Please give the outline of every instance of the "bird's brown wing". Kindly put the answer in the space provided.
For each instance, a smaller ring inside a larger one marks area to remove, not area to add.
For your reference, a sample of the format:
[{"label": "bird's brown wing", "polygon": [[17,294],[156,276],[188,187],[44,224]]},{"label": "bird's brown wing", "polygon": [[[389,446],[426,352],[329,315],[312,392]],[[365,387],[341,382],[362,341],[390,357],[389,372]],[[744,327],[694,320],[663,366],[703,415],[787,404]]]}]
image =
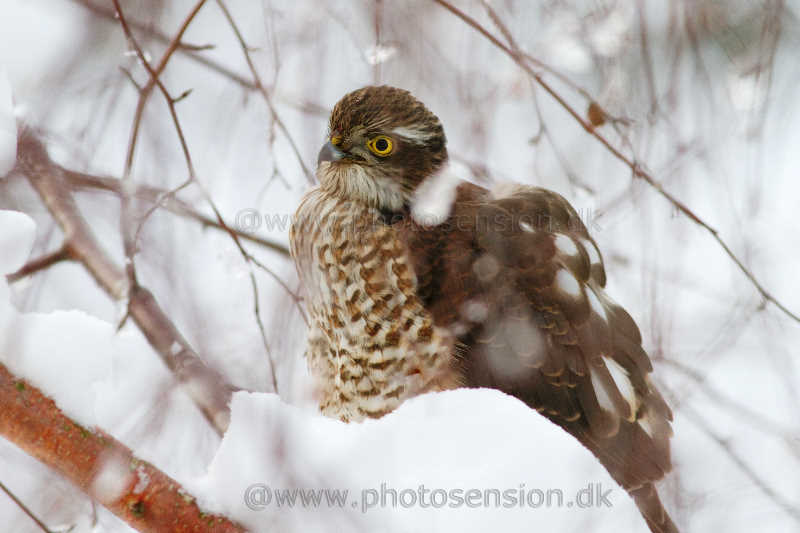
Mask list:
[{"label": "bird's brown wing", "polygon": [[631,493],[653,532],[677,531],[662,506],[652,484],[670,470],[671,411],[648,377],[653,366],[641,345],[641,335],[631,316],[604,293],[605,273],[601,254],[575,209],[561,196],[545,189],[519,187],[498,198],[476,185],[461,184],[448,221],[426,229],[407,219],[395,226],[405,242],[417,276],[419,294],[438,325],[452,329],[462,343],[464,381],[470,386],[495,388],[515,396],[575,436],[596,455],[617,482]]}]

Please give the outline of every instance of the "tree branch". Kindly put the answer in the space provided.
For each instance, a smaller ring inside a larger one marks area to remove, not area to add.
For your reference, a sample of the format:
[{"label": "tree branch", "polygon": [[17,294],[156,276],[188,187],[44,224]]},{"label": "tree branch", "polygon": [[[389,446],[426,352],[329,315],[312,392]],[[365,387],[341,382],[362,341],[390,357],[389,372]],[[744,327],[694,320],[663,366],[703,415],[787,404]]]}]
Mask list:
[{"label": "tree branch", "polygon": [[125,169],[123,176],[122,214],[121,218],[126,259],[126,270],[131,287],[138,288],[134,266],[134,261],[136,238],[131,238],[130,229],[126,227],[130,221],[126,214],[129,197],[124,185],[131,180],[130,174],[132,162],[132,157],[140,124],[144,104],[153,87],[158,87],[165,99],[175,128],[189,173],[187,180],[176,188],[170,191],[145,213],[136,232],[137,237],[146,218],[156,209],[163,199],[172,198],[181,189],[191,184],[196,185],[213,211],[219,225],[227,231],[248,266],[254,301],[254,314],[271,371],[273,390],[277,393],[278,389],[274,363],[260,312],[258,286],[252,266],[253,256],[245,250],[238,237],[227,225],[208,192],[196,178],[196,174],[190,153],[174,104],[179,100],[172,97],[159,78],[172,54],[177,48],[177,44],[193,18],[204,4],[206,0],[200,0],[186,18],[178,32],[169,45],[157,67],[152,67],[130,28],[117,0],[113,0],[121,26],[128,40],[135,50],[138,57],[151,76],[147,85],[139,90],[139,99],[132,129]]},{"label": "tree branch", "polygon": [[678,210],[689,218],[696,224],[706,230],[722,248],[737,267],[748,279],[760,294],[764,300],[770,302],[791,319],[800,324],[800,316],[792,312],[780,301],[767,291],[754,275],[733,252],[726,243],[719,235],[718,231],[712,227],[668,191],[634,160],[625,155],[619,150],[589,122],[585,119],[526,62],[526,58],[522,55],[503,43],[478,22],[446,0],[431,0],[452,13],[481,34],[493,44],[505,53],[527,74],[532,78],[591,135],[597,139],[611,154],[630,168],[634,176],[642,179],[646,182]]},{"label": "tree branch", "polygon": [[69,249],[66,245],[62,245],[59,249],[41,256],[28,262],[17,271],[6,276],[7,281],[11,283],[47,268],[59,262],[72,259],[70,253]]},{"label": "tree branch", "polygon": [[0,488],[24,513],[42,530],[46,533],[51,533],[45,524],[7,487],[0,481]]},{"label": "tree branch", "polygon": [[756,487],[762,491],[766,497],[771,500],[789,516],[800,524],[800,508],[793,504],[772,488],[760,477],[756,470],[747,463],[744,458],[733,449],[729,440],[723,437],[708,427],[708,422],[693,409],[685,406],[682,411],[694,423],[696,427],[710,439],[715,442],[718,446]]},{"label": "tree branch", "polygon": [[[195,501],[178,483],[147,462],[136,458],[130,450],[111,436],[99,430],[86,429],[62,413],[51,399],[47,398],[36,388],[11,374],[5,366],[0,365],[0,434],[29,454],[59,473],[132,527],[143,532],[244,532],[243,528],[224,517],[206,514],[200,510]],[[98,478],[113,475],[115,463],[122,466],[119,479],[111,479],[111,485],[118,486],[120,490],[113,494],[100,488]]]},{"label": "tree branch", "polygon": [[287,139],[294,153],[296,158],[308,181],[312,186],[315,182],[314,175],[306,166],[295,142],[285,125],[277,113],[269,93],[261,80],[257,70],[251,58],[249,49],[240,30],[233,19],[231,14],[226,5],[222,0],[216,0],[218,4],[234,33],[241,48],[249,69],[253,77],[255,85],[262,96],[275,123]]},{"label": "tree branch", "polygon": [[[159,202],[161,207],[177,215],[197,221],[203,225],[228,233],[233,232],[240,238],[262,246],[286,257],[290,256],[289,249],[281,244],[268,240],[228,224],[222,225],[217,220],[198,211],[189,204],[173,196],[168,196],[169,191],[156,187],[144,185],[138,185],[134,194],[138,198],[154,203]],[[121,182],[118,178],[97,176],[71,170],[60,167],[68,183],[73,187],[83,189],[93,189],[111,192],[118,196],[122,195],[122,187]]]},{"label": "tree branch", "polygon": [[64,242],[71,257],[82,263],[98,284],[112,299],[119,300],[128,297],[130,314],[153,348],[180,382],[193,385],[186,388],[204,415],[221,435],[227,427],[229,422],[228,403],[232,389],[217,372],[206,366],[180,333],[149,291],[142,287],[128,288],[125,274],[109,257],[96,240],[88,225],[78,209],[61,169],[51,161],[42,143],[26,132],[22,132],[19,138],[16,170],[27,176],[29,180],[64,233]]}]

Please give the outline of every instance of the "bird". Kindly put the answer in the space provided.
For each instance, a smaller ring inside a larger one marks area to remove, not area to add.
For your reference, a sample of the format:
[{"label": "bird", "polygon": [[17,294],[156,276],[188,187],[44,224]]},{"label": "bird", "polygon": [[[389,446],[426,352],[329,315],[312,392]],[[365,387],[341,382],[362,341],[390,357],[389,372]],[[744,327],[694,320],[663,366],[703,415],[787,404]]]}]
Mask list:
[{"label": "bird", "polygon": [[303,196],[290,227],[290,246],[309,314],[307,361],[321,413],[350,423],[383,416],[410,398],[424,393],[464,387],[491,387],[513,396],[571,434],[595,455],[617,483],[629,492],[652,533],[677,533],[678,529],[663,506],[655,485],[670,469],[671,410],[650,377],[653,369],[634,318],[605,293],[606,271],[600,250],[575,209],[558,192],[514,183],[490,188],[452,178],[443,125],[433,112],[406,90],[385,85],[362,87],[343,96],[331,111],[327,139],[319,153],[316,174],[319,183]]}]

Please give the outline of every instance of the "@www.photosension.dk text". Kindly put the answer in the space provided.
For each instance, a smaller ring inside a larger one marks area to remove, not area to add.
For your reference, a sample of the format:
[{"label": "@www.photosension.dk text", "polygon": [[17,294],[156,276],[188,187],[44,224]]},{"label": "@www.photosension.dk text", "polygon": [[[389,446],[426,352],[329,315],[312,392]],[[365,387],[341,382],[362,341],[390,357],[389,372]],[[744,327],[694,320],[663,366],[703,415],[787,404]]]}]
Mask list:
[{"label": "@www.photosension.dk text", "polygon": [[547,508],[580,508],[612,507],[610,496],[614,489],[603,489],[602,483],[589,483],[584,487],[572,492],[556,488],[528,488],[524,482],[513,488],[428,488],[423,483],[414,488],[394,488],[383,482],[379,488],[366,488],[357,492],[346,489],[322,488],[277,488],[264,483],[254,483],[247,487],[243,495],[245,505],[252,510],[259,511],[269,508],[353,508],[365,513],[373,509],[442,508],[526,508],[530,509]]}]

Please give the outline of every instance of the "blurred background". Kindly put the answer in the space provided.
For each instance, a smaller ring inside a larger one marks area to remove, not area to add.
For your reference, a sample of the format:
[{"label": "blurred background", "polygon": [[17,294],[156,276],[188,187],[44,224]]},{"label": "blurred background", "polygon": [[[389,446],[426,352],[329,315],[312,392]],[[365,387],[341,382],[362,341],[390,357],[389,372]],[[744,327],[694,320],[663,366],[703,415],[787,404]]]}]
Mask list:
[{"label": "blurred background", "polygon": [[[523,182],[556,190],[572,202],[605,254],[609,295],[626,307],[639,325],[655,367],[655,379],[675,412],[674,472],[665,483],[665,499],[686,531],[798,531],[800,520],[800,324],[766,300],[708,231],[665,199],[589,133],[511,57],[474,28],[434,1],[413,1],[209,0],[196,16],[160,78],[173,98],[194,170],[191,175],[167,103],[156,88],[143,112],[130,173],[137,188],[131,212],[138,234],[135,261],[140,283],[150,290],[200,356],[240,389],[278,392],[286,402],[310,406],[300,288],[287,249],[289,217],[312,182],[316,155],[325,137],[328,111],[344,93],[367,84],[389,84],[407,88],[442,119],[455,172],[477,183]],[[515,0],[455,0],[451,3],[516,52],[521,61],[550,84],[566,104],[714,230],[766,290],[794,313],[800,313],[800,220],[800,92],[800,2],[772,0]],[[149,76],[115,17],[111,0],[2,0],[0,20],[0,75],[9,79],[18,123],[43,140],[55,162],[76,174],[69,184],[90,227],[117,265],[125,260],[120,232],[120,190],[106,181],[123,177],[139,92]],[[126,307],[105,295],[80,263],[61,262],[11,284],[14,303],[22,311],[77,309],[111,322],[121,321]],[[67,525],[92,512],[88,500],[8,443],[0,440],[0,477],[33,507]],[[126,19],[148,61],[155,65],[195,4],[186,0],[121,1]],[[0,209],[22,210],[38,222],[33,258],[60,247],[62,233],[23,174],[0,179]],[[14,531],[35,531],[19,508],[0,494],[0,521]],[[259,263],[247,262],[227,232],[214,224],[213,207],[241,234],[241,244]],[[225,6],[240,32],[257,76],[253,72],[221,5]]]}]

